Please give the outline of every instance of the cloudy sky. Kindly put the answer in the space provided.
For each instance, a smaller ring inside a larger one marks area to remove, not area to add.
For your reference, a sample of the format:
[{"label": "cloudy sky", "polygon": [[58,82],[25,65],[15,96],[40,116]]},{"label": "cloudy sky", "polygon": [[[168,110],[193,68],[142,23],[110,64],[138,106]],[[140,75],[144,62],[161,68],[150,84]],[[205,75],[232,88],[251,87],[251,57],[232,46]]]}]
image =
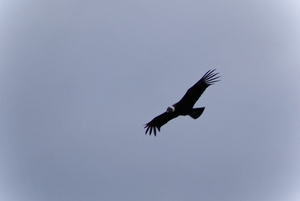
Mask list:
[{"label": "cloudy sky", "polygon": [[[172,1],[168,0],[122,1],[118,0],[84,1],[20,1],[0,1],[0,199],[10,201],[97,201],[101,200],[110,201],[196,201],[296,201],[300,200],[300,126],[299,122],[300,108],[300,4],[297,0],[277,1],[263,0],[245,1],[231,0],[227,1],[203,0]],[[170,105],[178,101],[189,87],[193,85],[207,70],[215,68],[221,73],[221,81],[207,89],[195,106],[206,108],[201,118],[194,120],[189,117],[180,117],[163,126],[157,137],[144,135],[143,125],[162,112]]]}]

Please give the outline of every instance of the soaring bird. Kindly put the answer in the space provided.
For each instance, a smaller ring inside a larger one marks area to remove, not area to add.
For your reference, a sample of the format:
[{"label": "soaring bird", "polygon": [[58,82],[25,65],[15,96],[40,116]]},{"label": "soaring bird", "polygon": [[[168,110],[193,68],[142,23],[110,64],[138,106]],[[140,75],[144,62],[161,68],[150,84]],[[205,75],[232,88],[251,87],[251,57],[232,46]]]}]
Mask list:
[{"label": "soaring bird", "polygon": [[167,108],[166,112],[163,113],[156,117],[146,124],[145,124],[144,128],[146,128],[145,135],[149,130],[149,135],[151,135],[152,131],[154,132],[154,136],[156,136],[156,130],[157,128],[159,132],[162,126],[172,119],[177,117],[181,115],[184,116],[189,115],[191,118],[196,119],[201,116],[205,108],[206,107],[197,108],[193,108],[193,107],[199,98],[206,89],[206,88],[215,83],[219,81],[218,78],[219,78],[218,73],[214,73],[216,69],[212,70],[210,70],[205,73],[203,77],[190,88],[187,91],[180,101]]}]

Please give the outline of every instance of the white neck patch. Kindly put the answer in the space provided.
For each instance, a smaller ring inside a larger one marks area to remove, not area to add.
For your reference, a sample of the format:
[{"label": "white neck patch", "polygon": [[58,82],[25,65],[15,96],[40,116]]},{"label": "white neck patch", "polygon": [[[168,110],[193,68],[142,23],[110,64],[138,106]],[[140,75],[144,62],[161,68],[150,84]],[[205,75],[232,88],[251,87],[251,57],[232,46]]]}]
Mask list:
[{"label": "white neck patch", "polygon": [[168,107],[167,111],[172,112],[176,111],[175,110],[175,107],[173,106],[169,106],[171,107]]}]

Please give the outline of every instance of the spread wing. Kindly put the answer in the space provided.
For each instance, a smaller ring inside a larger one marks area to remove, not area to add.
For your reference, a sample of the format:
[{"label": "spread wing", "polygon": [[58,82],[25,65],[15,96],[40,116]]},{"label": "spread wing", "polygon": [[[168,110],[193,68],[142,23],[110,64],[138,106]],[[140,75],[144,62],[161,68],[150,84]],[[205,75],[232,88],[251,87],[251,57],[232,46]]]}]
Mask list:
[{"label": "spread wing", "polygon": [[161,127],[162,126],[172,119],[178,117],[179,115],[173,112],[165,112],[160,115],[156,117],[148,123],[146,124],[144,128],[146,128],[145,135],[149,130],[149,134],[150,136],[153,130],[155,137],[156,135],[156,130],[157,128],[159,132]]},{"label": "spread wing", "polygon": [[196,83],[190,88],[188,89],[186,93],[183,97],[178,103],[182,104],[187,105],[193,106],[200,97],[207,87],[219,81],[218,78],[221,76],[216,76],[219,74],[214,72],[216,69],[213,70],[210,70],[204,74],[204,76]]}]

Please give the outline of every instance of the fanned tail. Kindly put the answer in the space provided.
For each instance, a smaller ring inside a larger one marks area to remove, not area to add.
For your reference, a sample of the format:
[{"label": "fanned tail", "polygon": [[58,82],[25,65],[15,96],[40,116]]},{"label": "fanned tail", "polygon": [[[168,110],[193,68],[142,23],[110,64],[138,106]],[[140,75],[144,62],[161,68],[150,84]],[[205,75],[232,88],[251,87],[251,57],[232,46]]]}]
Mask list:
[{"label": "fanned tail", "polygon": [[205,108],[206,107],[201,107],[203,108],[195,108],[191,111],[193,112],[188,113],[190,114],[188,115],[194,119],[196,119],[200,117],[203,112]]}]

